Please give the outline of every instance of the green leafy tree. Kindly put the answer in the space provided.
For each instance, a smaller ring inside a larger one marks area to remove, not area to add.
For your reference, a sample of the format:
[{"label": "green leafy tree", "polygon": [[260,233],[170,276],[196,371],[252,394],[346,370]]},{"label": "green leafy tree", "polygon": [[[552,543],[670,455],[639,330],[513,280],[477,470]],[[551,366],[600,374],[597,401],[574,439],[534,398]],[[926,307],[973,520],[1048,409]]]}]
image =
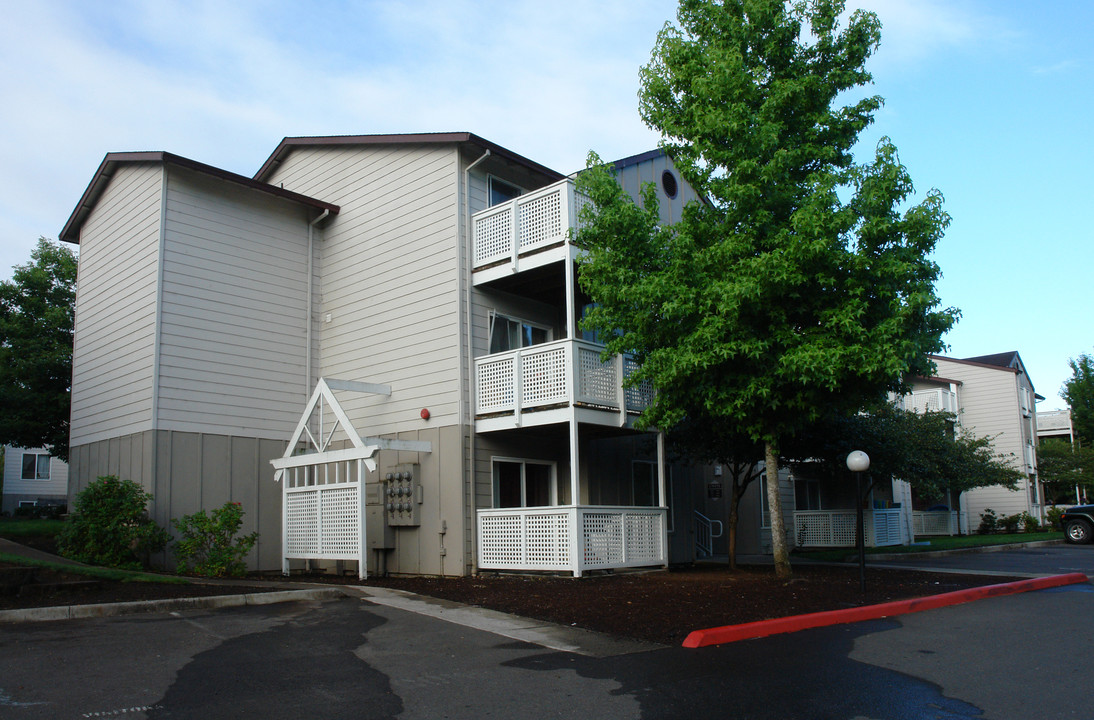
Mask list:
[{"label": "green leafy tree", "polygon": [[1086,488],[1088,493],[1094,488],[1094,448],[1086,445],[1075,445],[1059,439],[1048,439],[1041,442],[1037,448],[1038,476],[1045,488],[1046,496],[1056,502],[1069,503],[1073,498],[1077,504],[1079,499],[1076,495],[1079,488]]},{"label": "green leafy tree", "polygon": [[[768,477],[776,477],[781,442],[828,410],[856,410],[902,385],[902,377],[932,372],[928,354],[942,349],[941,335],[956,321],[956,310],[939,310],[934,285],[940,269],[928,259],[949,220],[937,191],[902,211],[914,189],[891,141],[883,138],[871,163],[855,165],[851,150],[882,101],[876,95],[837,106],[871,78],[864,65],[880,40],[880,24],[874,14],[856,10],[841,29],[842,1],[829,0],[788,5],[781,0],[681,0],[677,27],[669,24],[660,32],[651,61],[642,71],[641,117],[662,135],[662,144],[682,174],[706,201],[689,205],[676,226],[660,227],[653,188],[647,188],[639,206],[630,201],[594,154],[578,183],[591,200],[576,240],[585,250],[579,280],[597,306],[587,317],[585,328],[602,330],[610,353],[633,352],[641,365],[631,382],[651,381],[658,394],[640,422],[668,430],[687,418],[709,422],[763,444]],[[791,574],[777,482],[768,489],[776,570],[782,577]]]},{"label": "green leafy tree", "polygon": [[1072,377],[1065,382],[1060,393],[1070,406],[1072,423],[1075,433],[1081,440],[1084,445],[1090,446],[1094,445],[1094,358],[1083,353],[1078,359],[1069,359],[1069,365],[1072,371]]},{"label": "green leafy tree", "polygon": [[1009,458],[996,453],[991,437],[977,437],[954,426],[955,415],[947,412],[916,413],[899,409],[886,403],[867,413],[829,417],[809,428],[795,439],[790,450],[797,458],[813,460],[823,476],[840,480],[847,479],[846,457],[853,450],[863,450],[870,456],[869,483],[864,490],[864,497],[873,485],[900,480],[906,481],[919,496],[932,498],[941,497],[947,490],[958,493],[980,487],[999,486],[1014,490],[1023,474],[1012,466]]},{"label": "green leafy tree", "polygon": [[160,527],[148,516],[147,506],[153,497],[140,486],[131,480],[122,480],[115,476],[101,476],[76,495],[73,514],[58,536],[58,547],[61,554],[72,559],[91,564],[127,569],[138,569],[148,566],[150,554],[163,549],[170,538],[164,529]]},{"label": "green leafy tree", "polygon": [[40,238],[30,263],[15,268],[12,280],[0,282],[0,442],[23,447],[46,447],[52,455],[68,461],[70,398],[74,313],[77,262],[73,251]]}]

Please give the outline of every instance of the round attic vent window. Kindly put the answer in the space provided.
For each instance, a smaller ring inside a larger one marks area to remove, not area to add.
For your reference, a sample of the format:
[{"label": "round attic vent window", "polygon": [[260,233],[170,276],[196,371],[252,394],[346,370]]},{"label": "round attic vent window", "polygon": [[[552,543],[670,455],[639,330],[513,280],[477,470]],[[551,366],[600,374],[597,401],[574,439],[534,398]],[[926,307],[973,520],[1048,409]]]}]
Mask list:
[{"label": "round attic vent window", "polygon": [[677,180],[670,170],[666,170],[662,173],[661,180],[662,186],[666,194],[670,199],[676,197],[678,190]]}]

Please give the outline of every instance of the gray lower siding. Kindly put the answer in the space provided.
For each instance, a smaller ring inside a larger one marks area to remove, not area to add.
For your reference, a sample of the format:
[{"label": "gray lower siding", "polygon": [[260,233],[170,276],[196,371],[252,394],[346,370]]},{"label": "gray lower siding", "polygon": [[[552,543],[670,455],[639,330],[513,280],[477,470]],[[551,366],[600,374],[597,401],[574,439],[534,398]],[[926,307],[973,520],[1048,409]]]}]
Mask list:
[{"label": "gray lower siding", "polygon": [[[170,521],[203,509],[210,511],[228,502],[240,502],[245,512],[243,534],[257,530],[260,538],[248,561],[250,570],[281,571],[282,486],[274,480],[270,460],[283,455],[286,441],[175,431],[146,431],[71,448],[69,501],[98,476],[113,475],[136,482],[152,494],[151,515],[157,523],[175,535]],[[369,478],[370,486],[399,464],[419,463],[423,495],[420,526],[392,529],[394,543],[384,559],[385,570],[396,574],[463,575],[471,572],[472,525],[468,523],[460,426],[445,426],[398,434],[398,439],[430,441],[433,453],[379,451],[377,472]],[[377,556],[369,551],[369,572],[375,572]],[[156,559],[170,566],[174,559],[166,555]]]},{"label": "gray lower siding", "polygon": [[[70,509],[75,495],[100,476],[113,475],[136,482],[153,495],[151,514],[155,521],[175,536],[170,521],[203,509],[210,511],[228,502],[241,502],[245,514],[241,533],[259,532],[259,539],[247,562],[251,570],[279,570],[281,566],[281,488],[274,480],[270,460],[284,454],[285,442],[259,438],[170,431],[147,431],[76,446],[70,449],[69,501]],[[166,555],[158,559],[166,564],[173,561]]]}]

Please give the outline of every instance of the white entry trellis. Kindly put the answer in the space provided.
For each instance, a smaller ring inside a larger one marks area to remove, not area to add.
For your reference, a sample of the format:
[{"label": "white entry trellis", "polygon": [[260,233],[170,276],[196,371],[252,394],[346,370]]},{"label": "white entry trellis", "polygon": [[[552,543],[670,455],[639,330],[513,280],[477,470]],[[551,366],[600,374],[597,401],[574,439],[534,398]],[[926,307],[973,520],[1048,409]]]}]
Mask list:
[{"label": "white entry trellis", "polygon": [[[357,560],[359,577],[366,578],[365,507],[364,486],[368,473],[376,470],[376,453],[383,449],[431,452],[431,442],[375,438],[362,438],[352,424],[334,394],[334,390],[390,395],[390,388],[384,385],[320,378],[283,456],[270,462],[275,469],[275,480],[283,483],[282,572],[289,575],[289,559],[342,560]],[[332,450],[332,443],[351,445]],[[306,445],[302,453],[298,447],[302,441]]]}]

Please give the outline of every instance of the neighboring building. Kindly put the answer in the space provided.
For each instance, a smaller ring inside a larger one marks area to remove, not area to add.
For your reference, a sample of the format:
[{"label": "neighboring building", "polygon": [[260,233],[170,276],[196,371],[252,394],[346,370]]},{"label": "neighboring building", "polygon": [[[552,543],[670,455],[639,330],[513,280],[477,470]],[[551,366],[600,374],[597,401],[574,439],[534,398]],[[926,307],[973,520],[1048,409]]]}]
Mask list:
[{"label": "neighboring building", "polygon": [[[80,245],[72,399],[72,494],[99,475],[114,474],[139,482],[154,495],[153,516],[159,523],[231,500],[243,503],[247,528],[261,533],[251,566],[269,570],[312,559],[366,563],[370,571],[461,576],[482,569],[586,571],[590,569],[665,564],[694,557],[689,488],[698,469],[667,464],[659,436],[633,430],[633,419],[647,402],[649,388],[622,388],[633,363],[624,357],[601,363],[600,348],[575,326],[588,302],[575,282],[576,249],[568,240],[581,201],[569,178],[470,133],[286,138],[252,179],[166,153],[108,153],[60,236]],[[677,217],[685,203],[698,199],[659,150],[617,162],[629,193],[645,178],[656,180],[667,217]]]},{"label": "neighboring building", "polygon": [[1002,516],[1026,512],[1043,521],[1042,496],[1037,475],[1036,451],[1037,421],[1035,402],[1039,397],[1017,351],[960,359],[933,357],[939,375],[961,381],[957,388],[958,420],[962,428],[978,437],[991,437],[995,452],[1005,458],[1024,475],[1015,491],[996,486],[973,489],[962,494],[964,514],[972,531],[979,525],[980,516],[987,508]]},{"label": "neighboring building", "polygon": [[[1017,351],[964,359],[931,356],[937,367],[937,376],[912,379],[912,393],[895,400],[903,408],[918,412],[945,410],[955,414],[957,429],[982,437],[991,437],[996,454],[1004,457],[1025,475],[1016,490],[993,486],[935,497],[918,497],[907,483],[897,480],[890,486],[875,486],[870,493],[865,521],[867,545],[892,545],[909,543],[921,536],[975,532],[983,512],[991,508],[998,516],[1026,513],[1043,520],[1041,492],[1037,477],[1035,441],[1039,420],[1035,410],[1036,393]],[[825,483],[809,476],[807,466],[795,474],[795,522],[796,544],[805,546],[854,545],[854,493],[845,484]]]},{"label": "neighboring building", "polygon": [[1074,443],[1075,437],[1069,408],[1064,410],[1038,411],[1036,415],[1037,425],[1037,436],[1038,442],[1048,439],[1056,439],[1063,440],[1069,443]]},{"label": "neighboring building", "polygon": [[19,507],[66,504],[68,488],[68,467],[66,463],[52,456],[43,448],[28,449],[4,445],[3,490],[1,512],[12,515]]}]

